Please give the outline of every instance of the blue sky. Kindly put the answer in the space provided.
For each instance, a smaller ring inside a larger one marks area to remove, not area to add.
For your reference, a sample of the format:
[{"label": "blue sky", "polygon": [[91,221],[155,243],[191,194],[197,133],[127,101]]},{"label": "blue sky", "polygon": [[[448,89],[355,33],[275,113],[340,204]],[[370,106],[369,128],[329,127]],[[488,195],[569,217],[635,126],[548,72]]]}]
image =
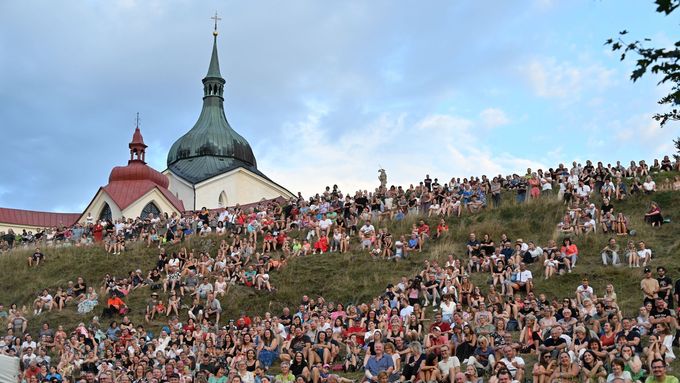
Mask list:
[{"label": "blue sky", "polygon": [[664,93],[653,76],[633,84],[628,80],[632,62],[620,62],[602,43],[625,28],[635,37],[651,37],[656,45],[669,45],[679,32],[678,21],[657,14],[651,0],[615,0],[439,1],[354,1],[332,2],[302,1],[190,1],[138,0],[61,2],[45,1],[0,1],[0,124],[3,170],[0,180],[0,206],[49,211],[81,211],[108,178],[111,167],[126,164],[136,111],[141,113],[148,162],[158,170],[165,170],[167,151],[173,142],[192,127],[201,109],[202,84],[212,47],[212,14],[217,10],[222,18],[218,43],[222,73],[226,80],[225,107],[230,124],[252,144],[261,171],[288,188],[308,195],[336,182],[344,191],[376,187],[379,166],[386,168],[390,184],[414,184],[426,174],[443,179],[473,175],[507,173],[576,160],[648,160],[672,152],[672,138],[679,136],[677,123],[660,130],[650,116],[659,110],[656,102]]}]

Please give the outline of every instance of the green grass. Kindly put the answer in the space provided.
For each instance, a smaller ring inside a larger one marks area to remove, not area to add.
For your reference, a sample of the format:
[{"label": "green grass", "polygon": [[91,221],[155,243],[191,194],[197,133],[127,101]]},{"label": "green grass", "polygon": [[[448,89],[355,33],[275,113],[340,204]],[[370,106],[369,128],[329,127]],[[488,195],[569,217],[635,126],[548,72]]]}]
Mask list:
[{"label": "green grass", "polygon": [[[504,194],[503,206],[498,209],[488,209],[478,214],[449,219],[450,231],[446,237],[438,241],[430,241],[422,253],[413,253],[409,259],[398,263],[372,260],[367,253],[358,251],[343,254],[331,253],[292,259],[285,268],[270,275],[277,292],[267,293],[240,286],[231,287],[229,296],[220,300],[225,311],[223,318],[235,318],[241,310],[251,315],[261,315],[265,312],[279,313],[283,306],[297,307],[302,295],[322,296],[328,301],[347,303],[369,302],[384,290],[386,284],[397,282],[401,276],[412,276],[420,270],[425,259],[437,259],[443,263],[451,252],[460,258],[464,253],[464,245],[470,232],[475,232],[480,237],[487,232],[496,240],[505,232],[511,240],[521,238],[543,245],[550,239],[561,240],[562,236],[555,228],[567,208],[553,196],[519,205],[514,202],[511,194]],[[45,249],[47,263],[30,269],[25,265],[29,250],[18,250],[0,256],[0,269],[5,270],[5,276],[0,281],[0,301],[7,307],[11,302],[28,308],[29,330],[35,332],[43,321],[71,329],[80,321],[90,322],[92,316],[101,312],[101,305],[90,315],[80,316],[72,304],[61,312],[45,313],[36,318],[31,315],[30,304],[44,287],[54,292],[57,286],[65,287],[67,282],[82,276],[88,284],[99,288],[106,272],[123,278],[130,270],[141,268],[145,273],[155,265],[157,250],[137,245],[122,255],[108,255],[100,248],[67,248]],[[588,276],[597,294],[601,295],[609,282],[615,286],[621,308],[626,315],[634,315],[642,301],[639,282],[642,277],[640,269],[602,267],[599,254],[610,236],[597,233],[574,238],[580,250],[580,259],[574,273],[544,281],[542,267],[531,265],[537,292],[544,292],[550,298],[572,297],[583,276]],[[614,204],[616,211],[625,212],[637,234],[634,240],[644,240],[653,251],[652,267],[664,265],[674,280],[680,277],[680,257],[676,257],[680,244],[676,220],[680,220],[680,192],[663,191],[652,195],[639,195]],[[134,323],[144,323],[143,312],[150,289],[140,288],[125,298],[132,310],[130,316]],[[642,218],[652,200],[659,202],[666,217],[671,217],[672,222],[658,229],[647,226]],[[214,252],[219,243],[218,237],[192,238],[181,246]],[[407,234],[414,219],[386,225],[394,235]],[[487,274],[473,274],[472,280],[486,292]],[[155,332],[164,323],[165,317],[148,325]],[[434,231],[438,218],[426,218]],[[625,247],[626,237],[618,237],[619,243]],[[656,176],[658,182],[669,175]],[[169,246],[168,251],[179,250]]]}]

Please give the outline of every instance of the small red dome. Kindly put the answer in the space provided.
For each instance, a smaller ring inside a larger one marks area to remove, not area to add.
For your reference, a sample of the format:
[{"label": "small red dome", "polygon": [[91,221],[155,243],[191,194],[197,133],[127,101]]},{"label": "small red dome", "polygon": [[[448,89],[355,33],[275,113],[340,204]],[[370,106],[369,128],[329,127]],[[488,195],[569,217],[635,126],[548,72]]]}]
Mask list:
[{"label": "small red dome", "polygon": [[126,166],[122,166],[114,167],[110,174],[109,183],[116,181],[125,181],[148,180],[158,185],[163,188],[167,188],[169,185],[169,179],[164,175],[143,163],[138,161],[132,161]]}]

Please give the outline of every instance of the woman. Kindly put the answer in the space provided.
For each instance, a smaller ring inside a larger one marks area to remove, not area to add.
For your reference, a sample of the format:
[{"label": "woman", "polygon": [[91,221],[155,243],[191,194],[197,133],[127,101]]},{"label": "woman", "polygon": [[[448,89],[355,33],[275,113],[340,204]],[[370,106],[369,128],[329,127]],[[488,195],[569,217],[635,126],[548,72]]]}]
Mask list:
[{"label": "woman", "polygon": [[225,370],[223,366],[219,365],[215,374],[211,374],[210,378],[208,379],[208,383],[226,383],[228,382],[228,378],[225,374]]},{"label": "woman", "polygon": [[580,366],[576,363],[572,362],[569,353],[564,351],[559,354],[558,359],[557,365],[552,374],[550,378],[550,383],[579,382]]},{"label": "woman", "polygon": [[652,201],[650,204],[650,209],[644,216],[645,221],[653,227],[660,227],[663,223],[663,218],[660,207],[656,202]]},{"label": "woman", "polygon": [[519,336],[520,352],[524,354],[537,352],[538,347],[542,340],[540,334],[540,328],[537,322],[536,317],[532,314],[530,314],[525,317],[525,325],[521,331]]},{"label": "woman", "polygon": [[98,296],[93,287],[90,286],[87,293],[85,298],[78,304],[78,309],[77,309],[80,314],[85,314],[91,312],[94,308],[94,307],[98,305]]},{"label": "woman", "polygon": [[302,352],[296,352],[294,356],[290,366],[290,370],[296,377],[301,376],[307,381],[309,380],[310,376],[310,370]]},{"label": "woman", "polygon": [[567,266],[569,272],[571,273],[576,264],[578,257],[578,247],[572,243],[571,239],[567,237],[563,240],[563,244],[560,251],[564,259]]},{"label": "woman", "polygon": [[531,189],[530,190],[530,198],[532,199],[536,199],[540,197],[540,192],[541,194],[540,187],[541,183],[536,174],[537,173],[532,173],[531,177],[528,182]]},{"label": "woman", "polygon": [[237,374],[240,378],[241,382],[246,383],[255,383],[255,379],[254,374],[253,372],[247,370],[247,366],[246,361],[243,359],[237,363]]},{"label": "woman", "polygon": [[651,334],[648,341],[648,345],[644,350],[649,371],[651,371],[651,364],[654,359],[660,359],[665,360],[668,365],[676,359],[673,350],[673,336],[670,332],[666,323],[657,323],[656,328],[656,334]]},{"label": "woman", "polygon": [[325,331],[319,331],[317,335],[315,343],[310,347],[309,352],[307,360],[309,361],[310,365],[314,365],[318,363],[325,364],[329,364],[331,360],[331,344],[329,340]]},{"label": "woman", "polygon": [[596,383],[603,382],[607,374],[602,361],[598,360],[593,352],[587,349],[583,354],[580,360],[581,362],[581,382]]},{"label": "woman", "polygon": [[533,383],[543,383],[548,382],[548,380],[552,374],[556,361],[551,357],[550,353],[545,353],[539,356],[538,361],[534,366],[532,371]]},{"label": "woman", "polygon": [[633,381],[642,380],[645,374],[645,371],[642,367],[642,363],[639,357],[635,355],[631,346],[624,345],[621,349],[620,356],[625,363],[624,370],[630,373]]},{"label": "woman", "polygon": [[621,359],[616,358],[611,363],[611,373],[607,377],[607,382],[613,382],[618,379],[619,381],[623,381],[625,383],[633,383],[632,377],[629,371],[624,370],[625,366],[625,362]]},{"label": "woman", "polygon": [[441,380],[441,375],[440,371],[438,367],[438,359],[437,355],[433,352],[428,354],[422,362],[421,362],[419,374],[419,381],[424,382],[437,382]]},{"label": "woman", "polygon": [[625,252],[625,256],[628,260],[628,262],[629,268],[636,267],[640,267],[640,260],[638,256],[634,241],[630,239],[627,243],[627,246]]},{"label": "woman", "polygon": [[260,364],[255,351],[254,349],[250,349],[246,351],[246,355],[245,359],[246,363],[246,369],[251,372],[255,372],[256,368],[261,368],[261,364]]},{"label": "woman", "polygon": [[271,329],[268,328],[264,330],[262,337],[262,341],[258,345],[258,358],[261,364],[266,371],[271,367],[273,363],[278,357],[278,339],[274,335]]}]

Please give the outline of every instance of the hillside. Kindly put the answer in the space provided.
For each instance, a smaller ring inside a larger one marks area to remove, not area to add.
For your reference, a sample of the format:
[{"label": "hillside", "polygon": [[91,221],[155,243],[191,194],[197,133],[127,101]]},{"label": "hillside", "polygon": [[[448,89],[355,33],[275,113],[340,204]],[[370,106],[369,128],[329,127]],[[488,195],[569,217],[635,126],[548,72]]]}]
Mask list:
[{"label": "hillside", "polygon": [[[495,240],[503,233],[513,240],[520,238],[543,245],[550,239],[562,240],[555,227],[567,208],[553,196],[517,206],[510,194],[505,193],[502,208],[488,209],[478,214],[449,219],[450,233],[438,241],[430,240],[422,253],[413,253],[407,260],[399,262],[375,261],[365,252],[356,251],[345,254],[330,253],[292,259],[285,268],[271,273],[272,283],[278,290],[268,293],[241,286],[232,286],[227,298],[220,299],[226,314],[222,318],[235,318],[243,311],[250,315],[261,315],[268,311],[278,314],[283,306],[296,307],[303,293],[312,297],[323,296],[327,301],[347,303],[371,302],[372,298],[380,294],[388,283],[395,283],[403,276],[412,276],[421,269],[424,259],[438,259],[442,264],[450,253],[462,259],[469,232],[475,232],[480,236],[488,232]],[[100,248],[68,248],[46,249],[47,263],[36,268],[28,268],[26,262],[29,250],[17,250],[0,257],[0,268],[7,274],[0,281],[0,300],[7,308],[11,302],[27,307],[44,287],[52,291],[82,276],[89,285],[100,287],[103,278],[107,272],[122,278],[130,271],[139,268],[145,273],[155,265],[157,250],[138,244],[122,255],[108,255]],[[600,296],[609,282],[615,286],[624,314],[634,315],[643,299],[638,286],[642,275],[641,269],[602,267],[599,253],[610,237],[599,233],[575,238],[581,255],[575,272],[544,281],[542,267],[531,265],[537,293],[544,293],[550,298],[572,297],[582,277],[588,276],[596,292]],[[676,219],[680,219],[680,192],[661,191],[653,195],[636,196],[614,204],[616,211],[625,212],[636,232],[635,241],[644,240],[655,253],[651,266],[665,265],[674,280],[680,277],[680,260],[676,255],[680,246]],[[44,313],[36,319],[28,309],[29,331],[36,331],[44,320],[53,325],[63,324],[69,330],[80,321],[87,322],[101,311],[101,306],[88,316],[79,315],[72,304],[61,312]],[[126,300],[132,309],[130,316],[134,323],[144,323],[143,311],[150,292],[146,286],[131,293]],[[657,229],[644,224],[643,216],[652,200],[659,203],[665,216],[671,218],[671,223]],[[216,252],[220,237],[191,238],[183,246],[198,250]],[[388,227],[395,235],[409,232],[413,218],[399,223],[390,223]],[[488,274],[472,274],[472,281],[486,292]],[[148,325],[155,333],[165,322],[165,317]],[[438,218],[426,218],[432,228],[436,227]],[[628,238],[618,237],[619,243],[624,246]],[[169,252],[179,250],[176,246],[168,248]]]}]

